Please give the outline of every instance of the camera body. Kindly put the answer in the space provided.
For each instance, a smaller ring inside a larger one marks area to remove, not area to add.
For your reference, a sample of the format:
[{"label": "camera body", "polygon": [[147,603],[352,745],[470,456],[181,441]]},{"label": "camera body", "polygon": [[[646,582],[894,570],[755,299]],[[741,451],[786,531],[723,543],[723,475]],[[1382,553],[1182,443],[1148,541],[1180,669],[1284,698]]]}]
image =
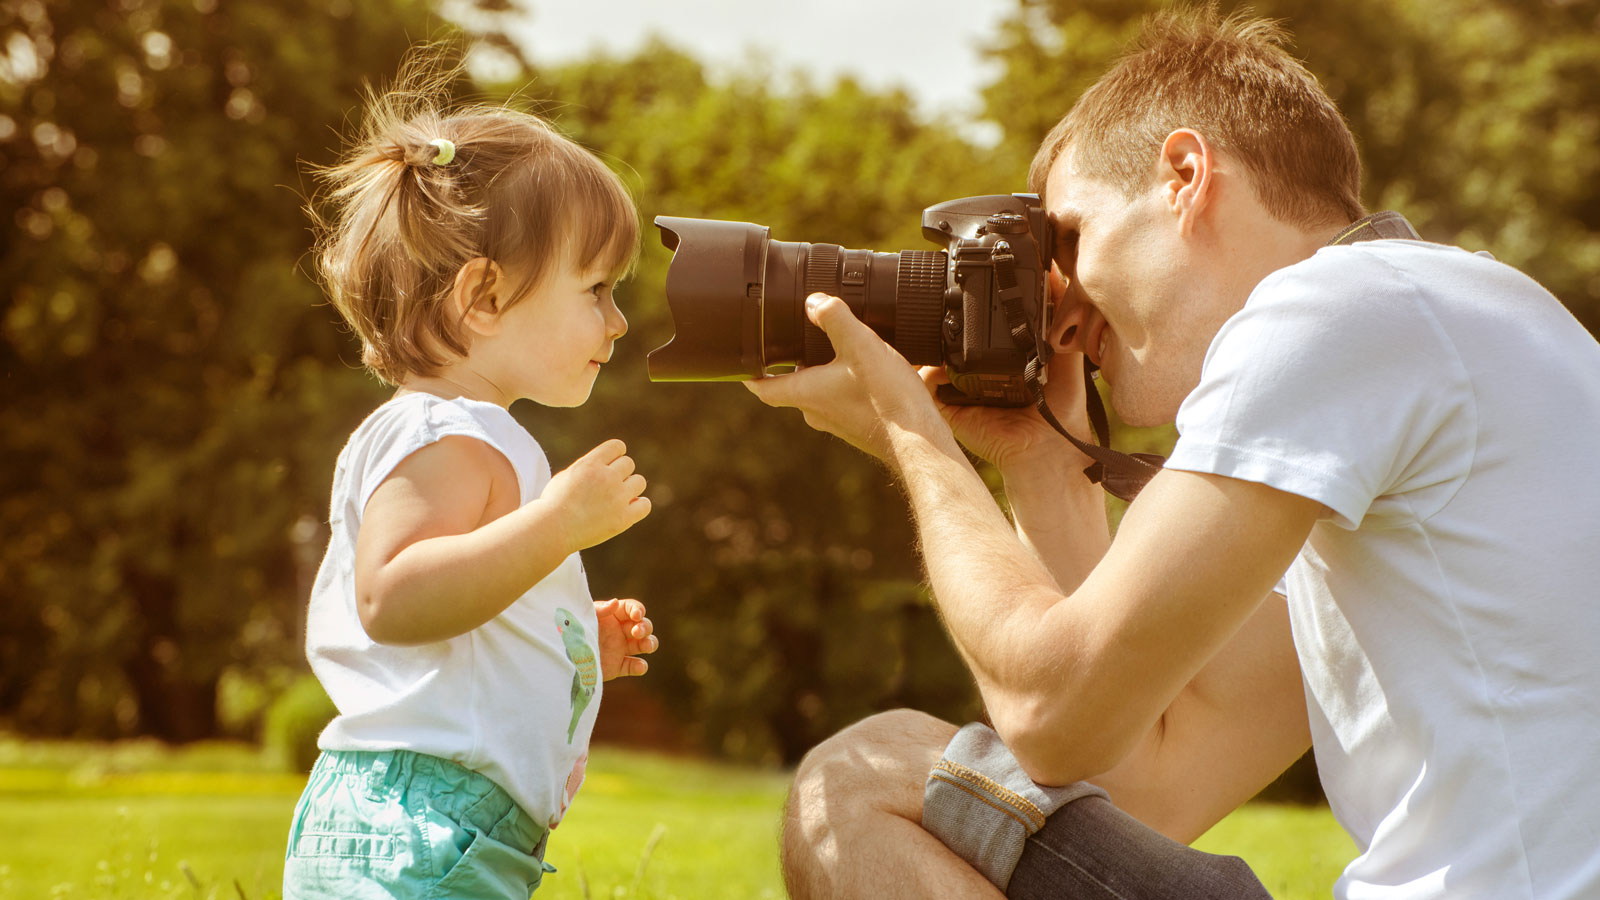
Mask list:
[{"label": "camera body", "polygon": [[776,366],[823,364],[834,357],[826,336],[804,314],[804,297],[818,291],[841,297],[859,318],[915,365],[945,365],[952,385],[940,392],[945,402],[1005,406],[1029,406],[1028,367],[1048,359],[1047,337],[1051,310],[1047,282],[1053,240],[1051,226],[1035,194],[1002,194],[954,199],[925,209],[921,231],[941,250],[891,253],[847,249],[831,244],[772,241],[765,226],[717,220],[656,217],[664,245],[676,252],[667,275],[666,294],[676,330],[673,339],[648,355],[649,374],[652,381],[739,380],[763,376]]}]

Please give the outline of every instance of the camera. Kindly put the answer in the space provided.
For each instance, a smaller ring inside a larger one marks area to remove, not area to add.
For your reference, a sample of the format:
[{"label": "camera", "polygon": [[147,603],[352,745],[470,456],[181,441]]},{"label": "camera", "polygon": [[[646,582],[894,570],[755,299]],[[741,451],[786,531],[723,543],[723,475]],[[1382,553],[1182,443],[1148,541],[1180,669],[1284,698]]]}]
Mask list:
[{"label": "camera", "polygon": [[866,325],[915,365],[945,365],[952,384],[941,386],[941,399],[950,403],[1021,407],[1034,403],[1027,382],[1050,356],[1047,341],[1051,305],[1047,285],[1053,232],[1036,194],[1001,194],[950,200],[923,210],[922,234],[942,249],[887,252],[842,248],[839,244],[772,241],[768,227],[744,222],[659,216],[655,219],[664,245],[675,252],[666,278],[666,294],[676,334],[647,357],[651,381],[741,380],[760,377],[777,367],[822,365],[835,355],[827,336],[805,316],[804,298],[815,291],[839,296]]}]

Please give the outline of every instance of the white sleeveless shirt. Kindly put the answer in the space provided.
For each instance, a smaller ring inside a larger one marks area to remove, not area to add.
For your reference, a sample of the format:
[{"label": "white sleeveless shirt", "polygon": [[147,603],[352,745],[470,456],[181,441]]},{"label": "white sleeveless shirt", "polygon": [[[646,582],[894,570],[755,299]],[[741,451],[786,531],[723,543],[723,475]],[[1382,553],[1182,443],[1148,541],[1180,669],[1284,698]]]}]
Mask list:
[{"label": "white sleeveless shirt", "polygon": [[481,440],[508,458],[519,480],[521,505],[536,499],[551,479],[550,465],[537,443],[505,409],[491,403],[415,393],[402,395],[380,406],[356,429],[337,461],[332,491],[329,546],[313,587],[308,610],[307,657],[340,714],[321,732],[319,747],[330,750],[409,750],[455,761],[496,781],[536,820],[554,826],[581,780],[589,738],[601,698],[596,641],[598,625],[581,560],[575,552],[495,618],[462,636],[414,647],[377,644],[366,635],[356,610],[354,571],[356,541],[366,502],[406,456],[449,435]]}]

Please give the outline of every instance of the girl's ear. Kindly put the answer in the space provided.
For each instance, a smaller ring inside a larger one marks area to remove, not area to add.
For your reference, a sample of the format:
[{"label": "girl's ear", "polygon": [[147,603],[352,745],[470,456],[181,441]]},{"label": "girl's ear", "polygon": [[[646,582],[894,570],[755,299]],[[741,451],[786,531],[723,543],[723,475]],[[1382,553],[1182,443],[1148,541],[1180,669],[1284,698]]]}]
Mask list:
[{"label": "girl's ear", "polygon": [[458,270],[450,294],[449,301],[458,321],[472,334],[489,335],[498,331],[504,282],[503,271],[496,262],[480,256],[469,261]]}]

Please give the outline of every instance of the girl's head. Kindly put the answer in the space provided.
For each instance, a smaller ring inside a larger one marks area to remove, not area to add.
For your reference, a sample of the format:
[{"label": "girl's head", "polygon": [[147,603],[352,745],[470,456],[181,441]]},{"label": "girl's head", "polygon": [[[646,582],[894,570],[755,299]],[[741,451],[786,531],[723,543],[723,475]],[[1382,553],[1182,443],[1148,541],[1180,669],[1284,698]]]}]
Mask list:
[{"label": "girl's head", "polygon": [[518,305],[544,303],[552,291],[570,293],[570,281],[582,277],[581,291],[604,322],[603,355],[625,327],[610,298],[610,285],[632,266],[638,251],[639,227],[633,200],[617,176],[592,154],[556,132],[538,116],[500,107],[447,108],[442,98],[455,72],[441,71],[421,55],[414,55],[395,90],[371,97],[361,134],[338,164],[318,172],[328,185],[329,216],[311,210],[318,229],[317,264],[333,303],[363,342],[362,363],[390,385],[437,375],[484,352],[515,323],[513,338],[531,338],[525,354],[534,357],[547,341],[528,331],[549,325],[547,311],[525,309],[508,316]]}]

